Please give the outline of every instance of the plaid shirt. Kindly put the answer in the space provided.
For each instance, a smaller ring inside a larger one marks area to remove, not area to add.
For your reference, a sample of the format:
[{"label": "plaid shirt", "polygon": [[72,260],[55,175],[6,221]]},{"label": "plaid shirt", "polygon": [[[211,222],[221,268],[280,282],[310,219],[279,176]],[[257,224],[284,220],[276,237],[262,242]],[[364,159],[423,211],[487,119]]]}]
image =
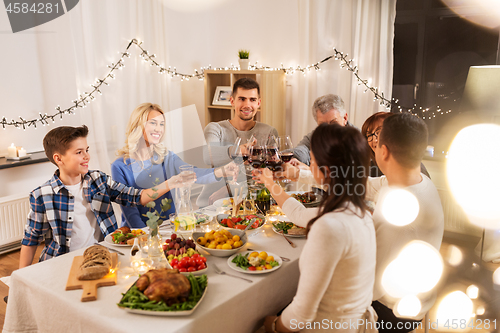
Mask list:
[{"label": "plaid shirt", "polygon": [[[30,193],[30,202],[31,208],[29,212],[22,245],[30,246],[39,245],[42,236],[48,233],[45,246],[40,257],[41,261],[69,252],[71,241],[71,235],[74,216],[74,198],[59,178],[59,169],[51,179]],[[95,170],[86,173],[83,180],[83,193],[95,216],[99,227],[105,236],[117,229],[117,224],[111,202],[112,201],[125,206],[133,206],[139,204],[142,190],[135,189],[114,181],[109,176],[102,172]]]}]

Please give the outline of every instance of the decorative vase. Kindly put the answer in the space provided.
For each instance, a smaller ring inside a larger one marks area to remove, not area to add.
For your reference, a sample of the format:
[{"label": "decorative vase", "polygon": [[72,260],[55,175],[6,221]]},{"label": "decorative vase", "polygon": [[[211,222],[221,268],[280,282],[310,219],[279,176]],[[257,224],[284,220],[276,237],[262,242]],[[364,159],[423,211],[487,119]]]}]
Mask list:
[{"label": "decorative vase", "polygon": [[148,237],[147,242],[147,248],[148,258],[152,259],[153,260],[162,256],[163,252],[162,243],[162,239],[160,234],[158,231],[158,227],[154,229],[150,228]]},{"label": "decorative vase", "polygon": [[239,59],[239,62],[240,70],[248,70],[249,68],[249,59]]}]

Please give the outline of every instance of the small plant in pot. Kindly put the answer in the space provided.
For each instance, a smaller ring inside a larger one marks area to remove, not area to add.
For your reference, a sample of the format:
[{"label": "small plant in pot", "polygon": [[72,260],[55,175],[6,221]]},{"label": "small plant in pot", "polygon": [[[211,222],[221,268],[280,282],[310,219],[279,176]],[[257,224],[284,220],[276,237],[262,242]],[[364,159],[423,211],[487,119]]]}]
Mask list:
[{"label": "small plant in pot", "polygon": [[248,70],[249,68],[249,55],[250,51],[241,49],[238,52],[240,69],[243,70]]}]

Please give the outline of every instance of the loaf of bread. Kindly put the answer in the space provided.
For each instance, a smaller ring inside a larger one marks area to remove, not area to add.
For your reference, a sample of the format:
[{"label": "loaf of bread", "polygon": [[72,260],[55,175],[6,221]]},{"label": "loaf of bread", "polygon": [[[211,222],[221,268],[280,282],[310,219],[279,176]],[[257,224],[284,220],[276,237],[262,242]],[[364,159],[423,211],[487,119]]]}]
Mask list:
[{"label": "loaf of bread", "polygon": [[110,268],[112,264],[111,255],[107,248],[99,245],[95,245],[86,249],[84,253],[84,259],[80,267],[80,270],[78,276],[78,280],[93,280],[101,278],[108,274]]}]

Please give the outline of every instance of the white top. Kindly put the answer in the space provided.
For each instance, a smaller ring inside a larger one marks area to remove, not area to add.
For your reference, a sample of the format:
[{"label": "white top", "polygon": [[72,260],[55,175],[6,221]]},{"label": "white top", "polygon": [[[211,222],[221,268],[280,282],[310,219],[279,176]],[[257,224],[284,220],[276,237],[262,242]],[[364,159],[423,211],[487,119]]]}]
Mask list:
[{"label": "white top", "polygon": [[[316,330],[307,330],[315,322],[319,324],[327,321],[340,322],[356,322],[357,319],[370,317],[373,323],[371,303],[375,273],[375,232],[370,214],[366,213],[362,216],[360,210],[349,204],[347,210],[339,210],[325,214],[314,223],[310,231],[299,260],[300,277],[297,292],[292,302],[284,311],[282,315],[282,322],[288,328],[294,331],[306,327],[301,332],[317,331],[320,326],[316,326]],[[364,330],[364,326],[351,331],[355,332]]]},{"label": "white top", "polygon": [[[444,227],[444,216],[440,199],[438,192],[431,180],[422,173],[422,181],[418,184],[403,188],[411,193],[417,198],[420,209],[416,219],[411,223],[405,226],[396,226],[386,221],[381,212],[381,208],[382,198],[389,188],[386,176],[374,178],[370,177],[368,178],[366,199],[376,202],[376,204],[373,216],[377,240],[377,264],[375,285],[374,292],[374,300],[378,300],[389,308],[393,308],[396,300],[389,297],[385,292],[381,285],[382,275],[387,265],[395,259],[404,246],[413,240],[421,240],[427,242],[439,251],[443,237]],[[417,319],[423,318],[425,314],[432,306],[434,302],[434,292],[427,295],[418,295],[422,303],[422,309]]]},{"label": "white top", "polygon": [[74,197],[74,217],[72,225],[70,245],[70,251],[72,251],[90,246],[94,244],[99,240],[99,236],[101,232],[97,225],[96,217],[92,211],[89,203],[83,195],[83,182],[75,185],[64,185]]}]

